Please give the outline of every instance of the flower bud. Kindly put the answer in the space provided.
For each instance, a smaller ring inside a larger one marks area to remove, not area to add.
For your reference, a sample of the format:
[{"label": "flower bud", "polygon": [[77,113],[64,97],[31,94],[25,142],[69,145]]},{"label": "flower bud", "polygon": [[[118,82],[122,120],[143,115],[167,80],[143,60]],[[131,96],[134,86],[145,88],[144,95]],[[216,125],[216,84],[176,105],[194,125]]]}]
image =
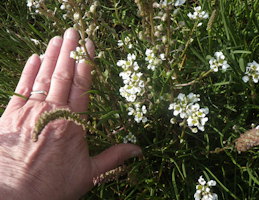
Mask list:
[{"label": "flower bud", "polygon": [[75,21],[78,21],[80,17],[80,14],[78,13],[74,13],[73,17]]}]

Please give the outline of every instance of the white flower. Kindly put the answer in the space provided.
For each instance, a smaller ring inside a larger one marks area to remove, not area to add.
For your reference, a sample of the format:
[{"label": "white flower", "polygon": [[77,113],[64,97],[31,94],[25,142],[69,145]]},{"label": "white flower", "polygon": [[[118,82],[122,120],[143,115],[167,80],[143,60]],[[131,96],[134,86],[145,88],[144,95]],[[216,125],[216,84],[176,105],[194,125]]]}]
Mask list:
[{"label": "white flower", "polygon": [[218,61],[226,59],[225,58],[225,57],[222,52],[215,52],[214,56],[215,56]]},{"label": "white flower", "polygon": [[259,64],[255,61],[251,62],[253,63],[248,63],[246,69],[246,70],[245,74],[247,74],[242,78],[244,82],[248,82],[250,78],[252,79],[254,83],[258,83],[259,81]]},{"label": "white flower", "polygon": [[147,68],[152,70],[153,72],[155,70],[156,66],[151,64],[150,63],[147,67]]},{"label": "white flower", "polygon": [[154,50],[148,49],[147,48],[145,53],[146,57],[145,59],[148,63],[148,64],[147,68],[152,70],[153,71],[154,71],[156,67],[162,63],[162,60],[165,60],[165,54],[163,54],[163,53],[158,56],[161,58],[158,58],[156,57],[154,52],[152,51]]},{"label": "white flower", "polygon": [[176,0],[174,5],[176,6],[180,6],[184,4],[186,0]]},{"label": "white flower", "polygon": [[32,7],[33,3],[33,0],[27,0],[27,5],[28,7]]},{"label": "white flower", "polygon": [[124,45],[123,41],[122,40],[118,40],[118,46],[120,47]]},{"label": "white flower", "polygon": [[134,106],[136,108],[129,107],[128,110],[128,112],[129,110],[128,115],[132,115],[134,116],[134,120],[138,123],[140,123],[142,120],[142,123],[146,123],[147,122],[147,118],[144,116],[147,112],[146,106],[144,105],[141,106],[139,102],[135,103]]},{"label": "white flower", "polygon": [[123,143],[129,143],[130,142],[135,144],[136,142],[136,138],[130,131],[129,134],[123,138]]},{"label": "white flower", "polygon": [[209,180],[211,181],[206,182],[202,176],[200,176],[198,181],[199,183],[200,184],[196,185],[196,191],[194,195],[195,200],[218,200],[218,198],[217,194],[211,192],[211,188],[212,186],[216,186],[216,182],[213,180]]},{"label": "white flower", "polygon": [[31,38],[30,40],[36,45],[39,45],[40,43],[40,41],[36,39]]},{"label": "white flower", "polygon": [[207,186],[216,186],[216,181],[212,180],[211,180],[210,181],[209,180],[207,184],[209,185]]},{"label": "white flower", "polygon": [[171,118],[170,121],[171,124],[175,124],[176,123],[176,119],[175,118]]},{"label": "white flower", "polygon": [[134,111],[135,110],[131,107],[129,107],[128,110],[129,110],[128,115],[133,115]]},{"label": "white flower", "polygon": [[204,126],[208,119],[206,116],[209,112],[208,108],[200,108],[200,105],[196,102],[200,101],[199,95],[198,94],[190,93],[186,96],[185,94],[181,93],[179,93],[177,97],[175,102],[170,104],[168,108],[169,110],[173,110],[173,114],[174,116],[178,116],[179,115],[181,119],[186,120],[187,124],[191,130],[192,132],[196,133],[199,129],[200,131],[204,131]]},{"label": "white flower", "polygon": [[170,104],[168,109],[171,110],[175,109],[174,108],[174,103],[173,103],[171,104]]},{"label": "white flower", "polygon": [[65,10],[66,8],[65,4],[62,4],[60,7],[61,10]]},{"label": "white flower", "polygon": [[178,100],[183,101],[185,97],[185,94],[181,93],[179,93],[177,97],[177,99],[180,99]]},{"label": "white flower", "polygon": [[159,56],[161,60],[166,60],[165,55],[163,52],[162,54],[159,55],[161,56]]},{"label": "white flower", "polygon": [[227,61],[223,61],[222,67],[222,71],[226,71],[227,69],[227,68],[231,67],[227,64]]},{"label": "white flower", "polygon": [[133,44],[132,46],[131,39],[127,36],[123,39],[125,40],[118,40],[118,46],[121,47],[125,45],[130,49],[133,48]]},{"label": "white flower", "polygon": [[40,11],[38,10],[41,6],[41,4],[45,1],[43,0],[27,0],[27,6],[31,11],[31,9],[35,9],[35,13],[38,13]]},{"label": "white flower", "polygon": [[117,62],[117,66],[123,67],[121,66],[125,65],[126,61],[124,60],[120,60]]},{"label": "white flower", "polygon": [[192,13],[188,13],[187,16],[191,19],[196,20],[207,19],[209,16],[207,12],[201,10],[201,6],[197,6],[199,7],[194,7],[194,12]]},{"label": "white flower", "polygon": [[88,58],[86,53],[83,47],[77,47],[75,51],[71,51],[70,53],[70,57],[76,60],[76,63],[81,63],[85,62]]},{"label": "white flower", "polygon": [[225,61],[225,57],[222,52],[215,52],[214,55],[214,57],[209,60],[210,67],[214,72],[218,72],[219,69],[223,70],[221,71],[226,71],[228,67],[229,68],[230,67],[226,60]]},{"label": "white flower", "polygon": [[128,61],[132,61],[136,60],[136,55],[134,54],[128,54],[127,57]]},{"label": "white flower", "polygon": [[73,17],[75,21],[78,21],[80,17],[80,14],[78,13],[74,13]]},{"label": "white flower", "polygon": [[147,49],[145,53],[146,55],[146,56],[145,60],[149,62],[150,63],[152,63],[155,57],[155,56],[152,50],[151,49]]}]

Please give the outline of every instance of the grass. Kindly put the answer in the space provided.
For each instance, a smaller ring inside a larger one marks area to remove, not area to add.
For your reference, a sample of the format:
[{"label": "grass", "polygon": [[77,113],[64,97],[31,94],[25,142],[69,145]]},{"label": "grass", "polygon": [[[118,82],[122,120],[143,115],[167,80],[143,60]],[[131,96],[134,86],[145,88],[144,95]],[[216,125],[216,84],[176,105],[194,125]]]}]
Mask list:
[{"label": "grass", "polygon": [[[235,199],[240,200],[257,200],[259,195],[259,176],[258,147],[253,148],[246,152],[238,153],[234,146],[234,141],[245,131],[251,128],[251,123],[258,124],[259,109],[258,84],[251,82],[246,84],[242,81],[247,63],[258,60],[259,50],[259,25],[258,0],[242,0],[186,1],[179,12],[171,23],[172,28],[165,28],[166,37],[171,41],[169,45],[168,60],[174,58],[173,63],[165,62],[153,72],[146,69],[145,54],[146,49],[161,44],[161,41],[143,40],[139,37],[139,32],[147,27],[138,13],[138,8],[134,1],[107,1],[101,0],[98,9],[98,17],[94,16],[100,29],[92,37],[96,45],[97,55],[101,52],[103,56],[95,59],[98,65],[94,79],[93,87],[90,92],[92,100],[88,111],[91,127],[90,134],[87,139],[93,155],[111,145],[122,141],[129,131],[136,135],[138,145],[142,147],[144,154],[144,159],[140,160],[134,159],[127,162],[129,169],[126,175],[117,180],[97,186],[82,199],[137,199],[173,199],[177,200],[186,199],[193,199],[198,178],[201,174],[207,180],[213,179],[218,183],[214,190],[221,200]],[[17,83],[26,59],[33,53],[42,54],[50,38],[56,35],[61,35],[64,30],[74,24],[71,19],[63,20],[61,12],[57,12],[59,23],[54,26],[52,20],[41,15],[31,15],[24,1],[0,1],[0,67],[0,112],[2,113]],[[147,88],[142,100],[148,108],[147,117],[149,121],[145,124],[134,122],[133,116],[128,116],[127,101],[119,94],[119,88],[123,86],[122,78],[118,76],[121,70],[116,64],[118,60],[126,58],[127,54],[133,52],[137,53],[137,60],[145,77],[151,79],[149,84],[153,88]],[[171,124],[170,119],[174,115],[168,109],[169,104],[173,102],[180,92],[186,94],[193,92],[200,95],[200,100],[201,107],[208,107],[210,111],[208,115],[209,121],[205,124],[205,132],[192,133],[186,126],[181,127],[177,124]],[[206,30],[209,20],[203,20],[203,25],[191,31],[195,23],[187,17],[187,13],[193,12],[192,7],[199,5],[210,14],[216,9],[215,19]],[[217,50],[223,52],[230,67],[226,72],[209,73],[206,77],[198,78],[205,72],[209,71],[209,60]],[[126,47],[118,48],[117,41],[130,35],[134,48],[130,49]],[[197,80],[194,84],[178,88],[174,86],[176,83],[167,77],[167,72],[177,75],[177,85]],[[59,4],[52,1],[46,5],[51,9]],[[40,44],[36,45],[32,42],[31,38],[39,40]],[[119,129],[118,133],[113,136],[112,131]],[[181,28],[180,20],[186,24]],[[190,37],[194,41],[188,45]]]}]

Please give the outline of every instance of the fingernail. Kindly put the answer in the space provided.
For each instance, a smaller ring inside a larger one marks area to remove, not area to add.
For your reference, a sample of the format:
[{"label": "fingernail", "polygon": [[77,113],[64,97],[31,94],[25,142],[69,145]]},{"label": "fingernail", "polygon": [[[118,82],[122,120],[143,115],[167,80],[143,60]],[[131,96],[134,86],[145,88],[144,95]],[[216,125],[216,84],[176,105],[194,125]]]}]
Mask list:
[{"label": "fingernail", "polygon": [[133,151],[131,155],[133,157],[142,157],[142,151],[140,150],[136,150],[138,151]]},{"label": "fingernail", "polygon": [[37,58],[37,54],[33,54],[29,59],[29,63],[31,64],[35,64]]},{"label": "fingernail", "polygon": [[52,40],[52,44],[55,46],[61,46],[62,42],[62,38],[59,36],[55,36]]},{"label": "fingernail", "polygon": [[69,39],[77,40],[78,39],[78,35],[76,31],[72,28],[68,28],[70,29],[67,29],[65,33],[64,38]]}]

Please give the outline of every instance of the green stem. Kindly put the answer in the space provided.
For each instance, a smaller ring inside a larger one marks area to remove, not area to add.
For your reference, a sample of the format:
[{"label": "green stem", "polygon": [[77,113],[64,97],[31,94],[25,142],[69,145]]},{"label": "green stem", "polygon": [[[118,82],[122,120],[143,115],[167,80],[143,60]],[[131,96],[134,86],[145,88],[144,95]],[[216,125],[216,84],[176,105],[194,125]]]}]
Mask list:
[{"label": "green stem", "polygon": [[199,77],[196,79],[192,81],[187,83],[179,84],[175,85],[175,87],[183,87],[195,84],[196,83],[202,79],[207,76],[212,72],[214,71],[212,69],[206,72],[201,74],[200,77]]},{"label": "green stem", "polygon": [[[187,41],[184,49],[182,53],[179,58],[183,60],[179,63],[183,63],[183,61],[185,58],[184,54],[185,55],[188,48],[192,41],[192,36],[198,25],[199,21],[196,21],[189,35],[188,41]],[[182,66],[183,66],[182,64],[179,69],[181,72],[182,68]]]}]

